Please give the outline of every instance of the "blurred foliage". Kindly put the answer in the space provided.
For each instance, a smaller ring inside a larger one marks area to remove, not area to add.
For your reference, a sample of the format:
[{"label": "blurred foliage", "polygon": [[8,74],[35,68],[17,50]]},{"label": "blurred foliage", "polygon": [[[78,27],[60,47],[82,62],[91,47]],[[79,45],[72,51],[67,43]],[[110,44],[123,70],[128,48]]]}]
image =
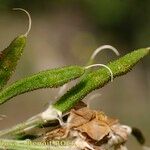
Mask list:
[{"label": "blurred foliage", "polygon": [[66,8],[63,10],[72,9],[73,14],[77,12],[75,11],[81,11],[89,21],[89,23],[94,25],[96,27],[95,31],[98,35],[99,30],[101,29],[116,35],[121,42],[122,40],[126,44],[130,46],[130,50],[133,47],[143,47],[148,46],[149,42],[150,41],[146,40],[150,34],[150,11],[149,7],[150,5],[150,1],[148,0],[113,0],[115,1],[107,0],[41,0],[25,0],[27,1],[19,0],[0,0],[0,9],[10,9],[14,7],[22,7],[26,9],[29,9],[34,10],[41,13],[50,12],[54,10],[54,9],[59,11],[59,9]]}]

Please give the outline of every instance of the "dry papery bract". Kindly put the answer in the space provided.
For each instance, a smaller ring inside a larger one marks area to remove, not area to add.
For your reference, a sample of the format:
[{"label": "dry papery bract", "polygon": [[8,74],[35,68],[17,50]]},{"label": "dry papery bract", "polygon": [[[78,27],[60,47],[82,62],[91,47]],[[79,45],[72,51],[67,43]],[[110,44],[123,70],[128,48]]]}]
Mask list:
[{"label": "dry papery bract", "polygon": [[62,126],[49,132],[47,132],[43,139],[45,143],[54,140],[71,140],[74,144],[73,148],[70,147],[70,149],[85,150],[110,150],[111,148],[117,150],[124,150],[125,146],[124,145],[128,139],[128,135],[131,134],[131,128],[127,126],[123,125],[121,125],[117,119],[114,119],[107,116],[104,112],[100,111],[92,110],[86,107],[74,107],[69,113],[66,123]]}]

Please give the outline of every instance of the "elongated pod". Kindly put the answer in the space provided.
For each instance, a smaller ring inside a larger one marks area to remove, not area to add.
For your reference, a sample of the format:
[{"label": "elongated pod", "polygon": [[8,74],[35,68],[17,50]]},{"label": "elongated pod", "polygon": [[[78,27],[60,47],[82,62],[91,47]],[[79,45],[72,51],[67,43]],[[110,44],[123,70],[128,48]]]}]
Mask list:
[{"label": "elongated pod", "polygon": [[[71,109],[74,105],[85,97],[85,96],[93,91],[102,87],[106,84],[111,80],[111,76],[108,74],[108,70],[105,68],[103,69],[99,69],[93,72],[87,74],[83,76],[82,80],[76,85],[73,87],[57,101],[53,105],[53,107],[60,111],[64,113],[65,112]],[[127,73],[132,69],[135,64],[139,62],[142,58],[150,53],[150,48],[144,48],[137,50],[130,53],[124,56],[117,60],[112,62],[107,65],[111,70],[113,74],[114,79],[115,77],[123,75]]]},{"label": "elongated pod", "polygon": [[11,98],[17,95],[34,90],[42,88],[46,88],[50,87],[51,88],[55,88],[61,86],[66,83],[83,75],[85,69],[84,67],[74,66],[68,66],[70,67],[66,67],[54,69],[43,71],[33,75],[20,80],[14,83],[8,87],[4,89],[0,92],[0,104],[4,103],[5,102]]},{"label": "elongated pod", "polygon": [[0,90],[4,87],[7,82],[15,70],[17,65],[18,61],[20,58],[23,52],[24,46],[25,48],[26,40],[27,36],[31,28],[31,19],[29,13],[23,9],[19,8],[17,8],[13,10],[20,10],[25,12],[28,16],[29,20],[29,24],[28,31],[24,34],[17,37],[12,41],[8,47],[1,52],[0,57]]},{"label": "elongated pod", "polygon": [[20,36],[18,37],[12,41],[10,45],[4,50],[2,52],[0,56],[0,89],[2,89],[5,85],[15,70],[15,69],[17,65],[17,63],[21,56],[24,48],[25,47],[26,39],[24,36]]}]

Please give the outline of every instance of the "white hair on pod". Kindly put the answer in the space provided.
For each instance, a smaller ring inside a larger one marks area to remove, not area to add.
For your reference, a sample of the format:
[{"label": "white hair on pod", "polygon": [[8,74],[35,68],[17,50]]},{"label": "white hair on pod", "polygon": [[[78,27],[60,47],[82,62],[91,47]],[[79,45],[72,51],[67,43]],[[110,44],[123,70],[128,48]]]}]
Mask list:
[{"label": "white hair on pod", "polygon": [[111,69],[107,66],[103,64],[94,64],[92,65],[86,66],[85,69],[89,69],[90,68],[99,66],[104,67],[110,72],[111,80],[112,83],[113,81],[113,73]]},{"label": "white hair on pod", "polygon": [[90,60],[94,60],[98,53],[105,49],[109,49],[112,50],[118,57],[120,55],[117,49],[114,47],[110,45],[104,45],[99,47],[93,52],[93,53],[90,58]]},{"label": "white hair on pod", "polygon": [[13,8],[13,10],[17,10],[25,12],[27,14],[29,22],[28,25],[28,29],[24,35],[25,36],[27,36],[29,33],[31,29],[32,22],[31,17],[29,13],[29,12],[24,9],[20,8]]}]

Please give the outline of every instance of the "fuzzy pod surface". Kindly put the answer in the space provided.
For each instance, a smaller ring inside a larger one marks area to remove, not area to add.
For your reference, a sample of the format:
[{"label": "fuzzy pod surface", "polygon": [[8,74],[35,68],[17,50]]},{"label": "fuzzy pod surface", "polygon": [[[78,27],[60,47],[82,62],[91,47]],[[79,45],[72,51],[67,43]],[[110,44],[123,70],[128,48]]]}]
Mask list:
[{"label": "fuzzy pod surface", "polygon": [[18,61],[20,58],[23,52],[24,46],[25,48],[26,40],[26,36],[22,35],[20,36],[19,36],[12,41],[8,47],[1,52],[0,57],[0,90],[6,85],[7,81],[8,81],[15,70],[17,65]]},{"label": "fuzzy pod surface", "polygon": [[23,52],[24,48],[26,44],[26,40],[31,28],[31,17],[29,13],[25,10],[21,8],[15,8],[12,10],[18,10],[24,12],[28,17],[29,22],[28,27],[28,31],[27,29],[26,33],[16,37],[10,44],[7,48],[2,51],[1,50],[0,57],[0,90],[7,84],[7,80],[8,81],[15,70],[18,62]]},{"label": "fuzzy pod surface", "polygon": [[85,69],[84,67],[76,66],[71,66],[67,67],[59,68],[43,71],[42,71],[38,73],[20,80],[15,82],[11,85],[0,92],[0,105],[7,101],[11,98],[17,95],[19,95],[26,92],[32,91],[37,89],[46,88],[55,88],[61,86],[66,83],[83,75],[85,71]]},{"label": "fuzzy pod surface", "polygon": [[[83,76],[82,80],[76,85],[72,88],[65,94],[56,101],[53,105],[56,109],[64,113],[64,112],[68,111],[73,107],[74,107],[76,103],[83,99],[86,95],[93,91],[102,87],[109,82],[111,78],[110,75],[110,74],[107,69],[103,68],[104,69],[99,69],[90,73],[87,73],[87,74]],[[143,48],[138,50],[137,50],[130,53],[112,62],[111,62],[107,65],[111,70],[113,74],[114,79],[115,77],[123,75],[129,72],[137,62],[138,62],[145,56],[149,54],[150,50],[150,48]]]}]

